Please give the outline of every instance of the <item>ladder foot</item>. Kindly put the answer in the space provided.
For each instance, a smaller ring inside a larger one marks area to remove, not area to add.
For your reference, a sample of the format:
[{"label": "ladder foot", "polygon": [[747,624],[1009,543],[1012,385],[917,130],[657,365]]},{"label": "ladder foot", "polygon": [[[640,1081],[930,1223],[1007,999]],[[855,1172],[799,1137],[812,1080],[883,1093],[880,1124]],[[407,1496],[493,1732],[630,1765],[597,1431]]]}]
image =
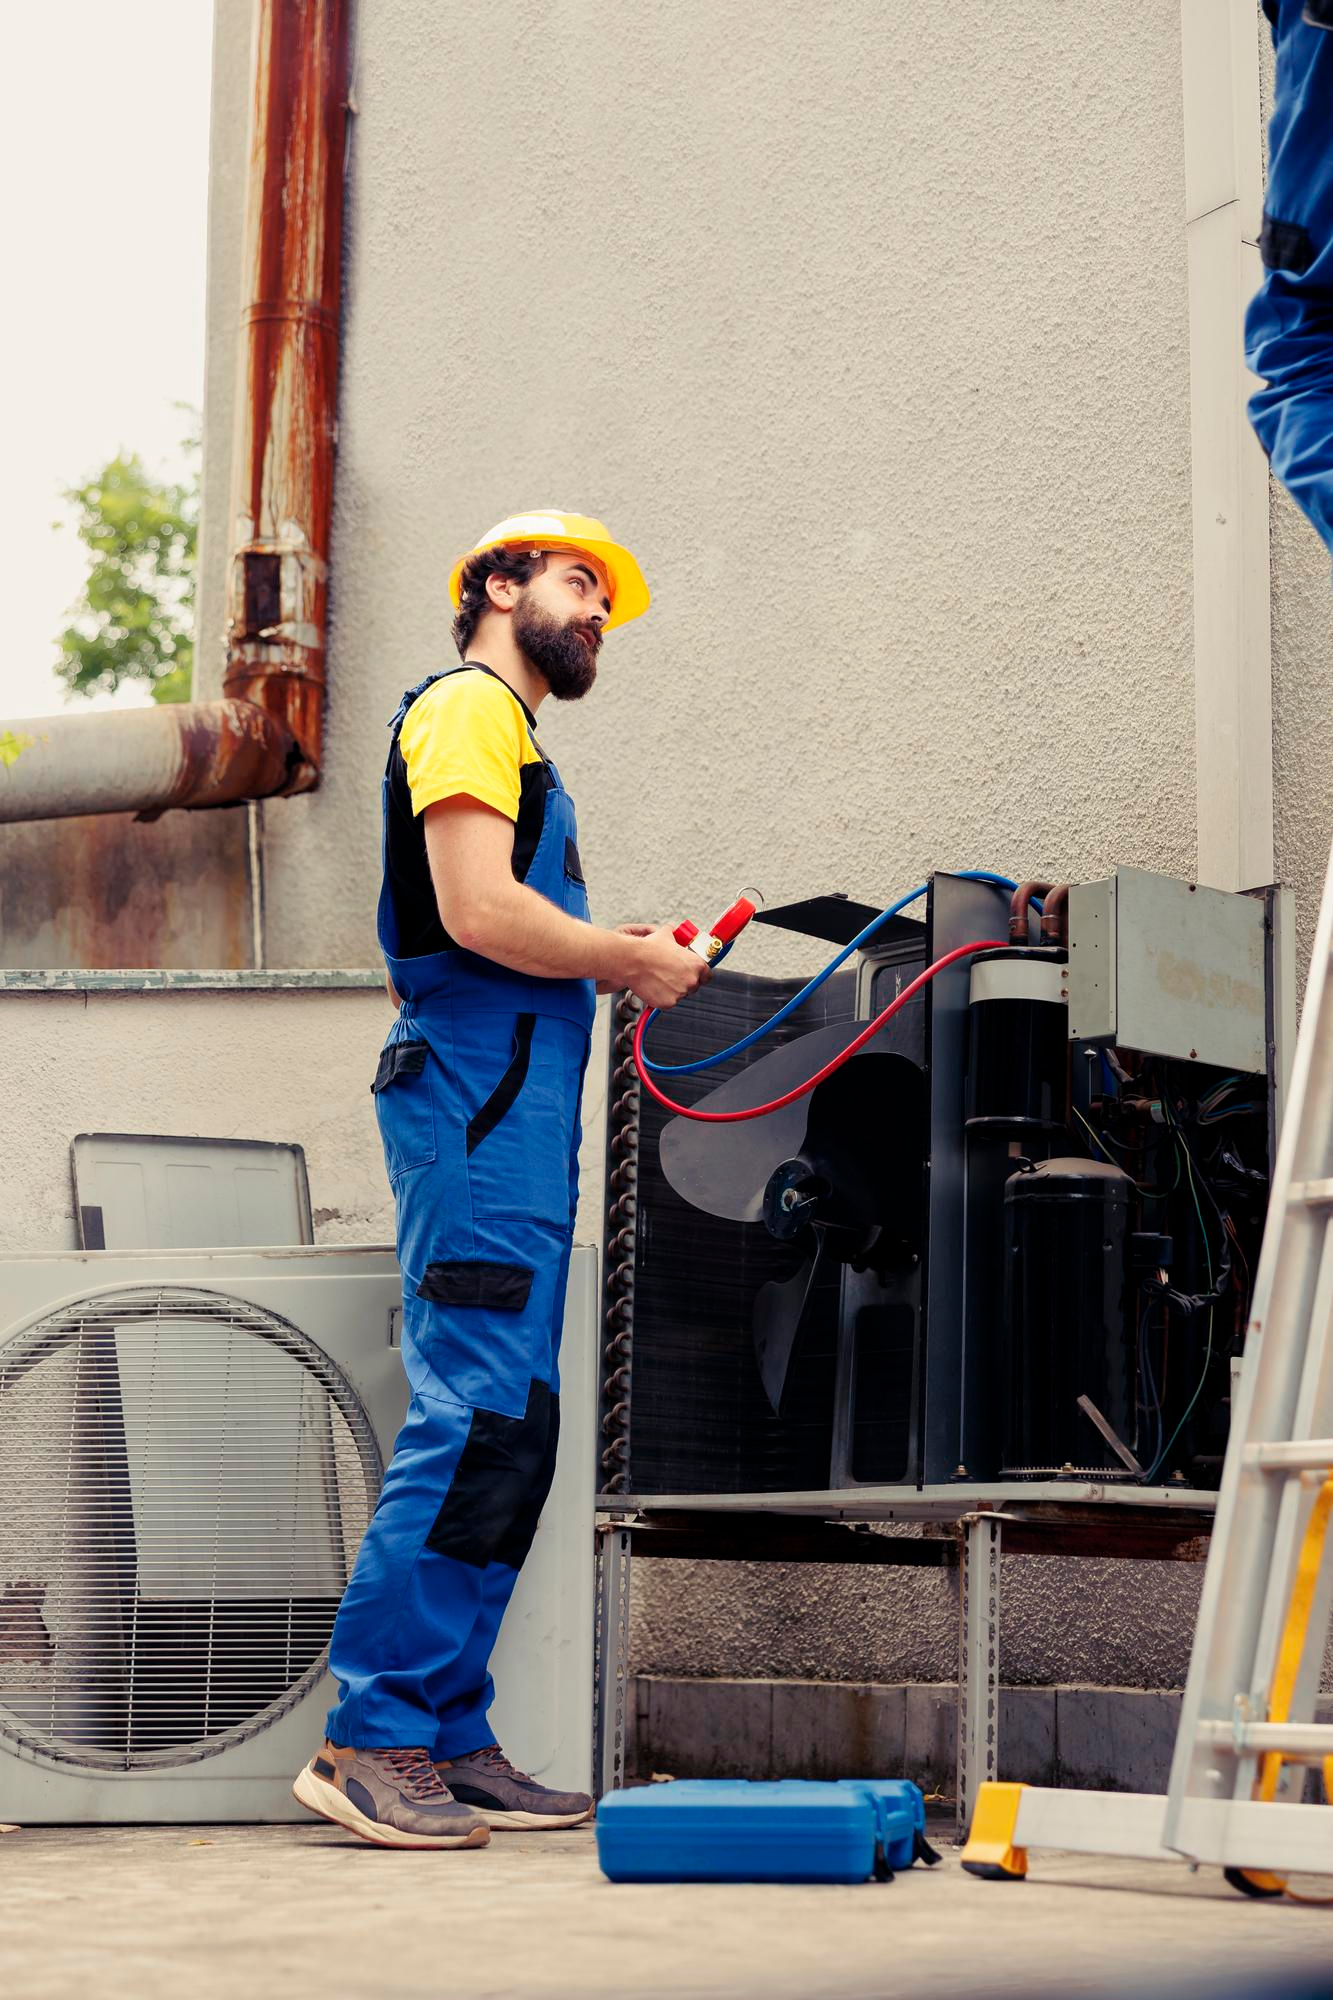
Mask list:
[{"label": "ladder foot", "polygon": [[1253,1899],[1269,1899],[1282,1896],[1285,1892],[1285,1878],[1273,1874],[1266,1871],[1225,1868],[1224,1879],[1232,1888]]},{"label": "ladder foot", "polygon": [[962,1867],[968,1873],[990,1880],[1023,1880],[1027,1872],[1027,1850],[1014,1844],[1020,1802],[1027,1787],[1021,1784],[987,1782],[980,1788],[962,1858]]}]

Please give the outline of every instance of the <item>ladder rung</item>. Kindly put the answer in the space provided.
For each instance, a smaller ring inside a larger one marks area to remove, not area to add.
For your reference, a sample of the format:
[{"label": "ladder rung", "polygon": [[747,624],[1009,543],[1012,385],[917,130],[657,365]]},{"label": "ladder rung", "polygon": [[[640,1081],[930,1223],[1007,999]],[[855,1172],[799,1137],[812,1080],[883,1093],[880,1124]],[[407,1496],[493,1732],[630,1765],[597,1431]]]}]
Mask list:
[{"label": "ladder rung", "polygon": [[1293,1761],[1317,1763],[1333,1755],[1333,1726],[1310,1723],[1252,1723],[1237,1725],[1221,1720],[1200,1722],[1198,1733],[1199,1741],[1213,1748],[1238,1754],[1276,1752]]},{"label": "ladder rung", "polygon": [[1333,1206],[1333,1177],[1290,1183],[1288,1202],[1290,1206],[1319,1208]]},{"label": "ladder rung", "polygon": [[1244,1448],[1243,1462],[1247,1468],[1280,1473],[1297,1473],[1303,1471],[1327,1471],[1333,1474],[1333,1439],[1313,1439],[1251,1445]]}]

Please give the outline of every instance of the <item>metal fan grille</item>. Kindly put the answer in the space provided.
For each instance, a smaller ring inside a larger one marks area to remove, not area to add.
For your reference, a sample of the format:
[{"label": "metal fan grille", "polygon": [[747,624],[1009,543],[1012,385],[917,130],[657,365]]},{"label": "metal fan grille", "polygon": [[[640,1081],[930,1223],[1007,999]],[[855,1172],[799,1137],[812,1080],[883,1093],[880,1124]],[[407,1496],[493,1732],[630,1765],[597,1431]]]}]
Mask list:
[{"label": "metal fan grille", "polygon": [[350,1384],[320,1348],[280,1316],[223,1294],[174,1285],[109,1289],[45,1316],[0,1345],[0,1737],[60,1762],[126,1770],[192,1763],[256,1734],[297,1703],[323,1673],[334,1615],[377,1495],[382,1467],[372,1427]]}]

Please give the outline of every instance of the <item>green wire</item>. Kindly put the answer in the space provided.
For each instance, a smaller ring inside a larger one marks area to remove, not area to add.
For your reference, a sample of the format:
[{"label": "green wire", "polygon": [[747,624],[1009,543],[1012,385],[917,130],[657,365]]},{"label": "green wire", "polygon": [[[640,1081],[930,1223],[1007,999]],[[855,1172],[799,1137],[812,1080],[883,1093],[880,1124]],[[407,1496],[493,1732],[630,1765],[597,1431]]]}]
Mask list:
[{"label": "green wire", "polygon": [[[1208,1311],[1208,1327],[1203,1371],[1198,1386],[1170,1438],[1147,1475],[1148,1483],[1156,1476],[1198,1401],[1206,1382],[1209,1368],[1211,1364],[1215,1308],[1210,1305]],[[1199,1202],[1190,1155],[1185,1148],[1185,1164],[1191,1195],[1194,1202],[1202,1237],[1210,1290],[1213,1283],[1213,1270],[1201,1206]]]},{"label": "green wire", "polygon": [[1169,1189],[1148,1192],[1148,1198],[1162,1200],[1175,1193],[1179,1186],[1181,1162],[1181,1148],[1177,1142],[1173,1147],[1175,1171],[1173,1181]]},{"label": "green wire", "polygon": [[1118,1167],[1120,1163],[1115,1159],[1101,1139],[1078,1108],[1074,1106],[1074,1114],[1079,1120],[1092,1139],[1094,1144],[1100,1149],[1109,1163]]},{"label": "green wire", "polygon": [[[1100,1148],[1109,1163],[1118,1167],[1123,1171],[1129,1172],[1108,1150],[1107,1146],[1078,1108],[1073,1106],[1074,1114],[1088,1133],[1094,1144]],[[1130,1176],[1136,1189],[1149,1198],[1161,1198],[1160,1194],[1146,1184],[1135,1180]],[[1177,1156],[1177,1186],[1179,1175],[1179,1161]]]}]

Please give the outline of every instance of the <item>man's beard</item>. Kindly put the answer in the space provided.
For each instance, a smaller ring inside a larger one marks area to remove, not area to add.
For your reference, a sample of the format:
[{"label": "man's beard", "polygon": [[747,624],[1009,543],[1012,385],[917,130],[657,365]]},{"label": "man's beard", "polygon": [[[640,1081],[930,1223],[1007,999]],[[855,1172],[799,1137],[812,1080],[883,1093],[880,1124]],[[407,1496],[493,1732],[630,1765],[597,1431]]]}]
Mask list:
[{"label": "man's beard", "polygon": [[[564,624],[535,605],[525,593],[519,598],[512,615],[512,637],[531,666],[545,679],[552,695],[560,701],[581,699],[593,687],[597,673],[596,655],[600,645],[600,636],[593,625]],[[594,643],[590,644],[580,634],[587,633]]]}]

